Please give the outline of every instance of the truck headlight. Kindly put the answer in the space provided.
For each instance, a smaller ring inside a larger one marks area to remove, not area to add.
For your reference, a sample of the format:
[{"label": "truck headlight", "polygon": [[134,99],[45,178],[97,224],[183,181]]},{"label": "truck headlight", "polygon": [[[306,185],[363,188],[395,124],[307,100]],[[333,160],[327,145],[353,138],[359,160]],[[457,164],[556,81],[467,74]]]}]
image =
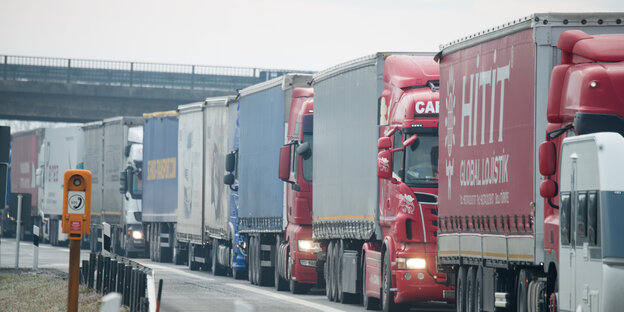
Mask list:
[{"label": "truck headlight", "polygon": [[303,252],[316,252],[321,250],[320,246],[318,243],[311,240],[298,240],[298,251]]},{"label": "truck headlight", "polygon": [[397,265],[398,269],[411,269],[409,270],[418,269],[425,269],[426,267],[426,263],[425,259],[421,258],[397,258]]},{"label": "truck headlight", "polygon": [[132,230],[132,235],[133,239],[138,240],[139,240],[143,239],[143,235],[142,231],[138,230],[134,230],[133,232]]}]

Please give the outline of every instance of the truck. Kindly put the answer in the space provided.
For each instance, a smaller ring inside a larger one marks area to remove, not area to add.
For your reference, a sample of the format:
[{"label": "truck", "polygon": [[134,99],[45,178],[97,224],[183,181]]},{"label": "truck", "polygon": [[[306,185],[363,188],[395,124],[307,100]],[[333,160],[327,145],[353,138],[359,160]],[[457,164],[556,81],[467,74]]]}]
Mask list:
[{"label": "truck", "polygon": [[133,117],[122,116],[105,119],[100,122],[94,122],[83,125],[85,136],[85,169],[92,171],[92,200],[91,204],[92,216],[90,232],[92,239],[91,247],[94,251],[109,244],[99,238],[110,238],[110,252],[125,256],[141,256],[147,252],[143,228],[141,223],[142,217],[141,197],[142,187],[142,163],[143,155],[142,146],[143,132],[142,128],[143,122],[142,117]]},{"label": "truck", "polygon": [[[246,262],[242,250],[244,243],[238,232],[237,203],[236,184],[229,189],[225,183],[227,155],[238,146],[238,105],[236,97],[231,96],[207,98],[204,102],[188,104],[179,106],[180,126],[178,141],[179,165],[181,177],[178,181],[178,205],[178,221],[176,233],[177,254],[184,255],[185,250],[188,255],[188,265],[191,270],[203,269],[212,271],[213,275],[225,275],[231,273],[234,278],[239,279],[246,278]],[[229,172],[235,171],[235,164],[231,162]],[[231,172],[229,175],[233,185],[235,178]]]},{"label": "truck", "polygon": [[143,114],[143,160],[142,164],[143,190],[141,195],[142,211],[142,222],[146,237],[150,259],[157,262],[171,262],[173,258],[173,248],[175,240],[175,235],[178,183],[177,157],[178,153],[178,111],[167,111]]},{"label": "truck", "polygon": [[[238,150],[229,154],[226,163],[226,170],[231,173],[225,176],[224,181],[238,191],[238,231],[242,248],[241,252],[245,256],[249,281],[253,284],[265,286],[278,282],[278,288],[284,288],[285,262],[282,262],[282,273],[279,272],[278,263],[280,246],[284,246],[286,232],[287,218],[284,185],[275,175],[279,168],[280,149],[286,141],[286,134],[293,97],[297,96],[296,87],[310,87],[312,76],[305,74],[289,74],[241,90],[238,97],[238,118],[239,140]],[[286,257],[286,253],[282,252],[282,257]]]},{"label": "truck", "polygon": [[[413,302],[431,300],[452,301],[452,289],[445,285],[444,275],[436,272],[437,155],[438,97],[438,67],[432,59],[433,53],[400,53],[380,52],[321,71],[314,76],[314,98],[313,237],[326,249],[318,253],[319,264],[324,272],[327,299],[344,303],[361,299],[367,309],[381,308],[385,311],[391,311]],[[348,143],[345,137],[354,137],[353,144]]]},{"label": "truck", "polygon": [[305,293],[320,281],[324,281],[316,269],[316,252],[321,250],[319,244],[312,240],[312,204],[313,132],[313,117],[314,95],[313,88],[300,88],[293,89],[286,138],[286,144],[281,147],[279,162],[279,178],[286,183],[285,193],[287,222],[283,239],[278,245],[274,283],[277,290],[283,290],[287,288],[293,293]]},{"label": "truck", "polygon": [[175,235],[174,258],[174,263],[179,264],[186,262],[191,270],[209,269],[210,249],[209,241],[205,231],[204,206],[204,178],[205,156],[204,141],[205,123],[204,116],[205,106],[204,102],[199,102],[177,106],[179,122],[177,141],[178,155],[178,166],[180,174],[177,185],[177,208],[176,212],[177,220]]},{"label": "truck", "polygon": [[[618,167],[609,156],[618,153],[621,138],[599,132],[623,133],[621,90],[616,87],[623,78],[622,62],[623,32],[621,13],[538,13],[443,46],[436,57],[440,63],[440,119],[444,121],[439,135],[441,173],[438,218],[438,266],[456,288],[456,311],[493,311],[502,307],[514,311],[579,311],[618,310],[622,303],[614,279],[622,279],[621,253],[624,249],[610,220],[622,216],[612,207],[618,202],[620,185],[609,179]],[[600,222],[594,219],[599,210]]]},{"label": "truck", "polygon": [[38,162],[38,168],[36,172],[39,200],[37,207],[38,213],[42,218],[43,222],[41,227],[44,240],[49,241],[51,245],[55,246],[68,243],[68,236],[62,230],[63,175],[66,170],[83,168],[84,144],[83,129],[79,126],[70,126],[72,127],[54,128],[46,128],[43,137],[43,141],[39,149]]},{"label": "truck", "polygon": [[[11,163],[10,178],[11,192],[31,194],[31,213],[27,216],[22,216],[23,220],[28,221],[27,223],[41,225],[41,219],[39,215],[39,198],[41,198],[37,184],[37,170],[39,167],[39,149],[43,142],[45,130],[43,127],[31,130],[18,132],[11,134]],[[2,229],[3,235],[15,235],[17,215],[11,215],[8,208],[3,216],[3,224]],[[22,226],[25,232],[30,230],[33,226]]]}]

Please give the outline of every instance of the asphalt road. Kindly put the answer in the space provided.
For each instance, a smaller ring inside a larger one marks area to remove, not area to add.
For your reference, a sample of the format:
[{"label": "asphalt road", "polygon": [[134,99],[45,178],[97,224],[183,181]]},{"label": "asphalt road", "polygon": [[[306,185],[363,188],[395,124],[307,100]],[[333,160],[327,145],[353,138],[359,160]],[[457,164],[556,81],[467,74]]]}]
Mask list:
[{"label": "asphalt road", "polygon": [[[360,304],[345,304],[330,302],[325,297],[324,290],[314,288],[309,294],[301,295],[295,295],[288,292],[278,292],[272,287],[261,287],[252,285],[247,281],[235,280],[230,277],[213,276],[210,272],[196,271],[191,271],[185,266],[178,266],[168,263],[155,263],[147,259],[132,259],[153,269],[156,288],[159,280],[163,279],[163,287],[161,303],[161,311],[167,312],[174,311],[237,311],[242,312],[253,311],[257,312],[268,311],[326,311],[330,312],[347,311],[365,311]],[[39,268],[45,268],[56,269],[67,272],[69,251],[67,247],[53,247],[41,244],[39,250]],[[1,238],[0,243],[0,268],[14,267],[15,259],[15,238]],[[33,245],[29,242],[23,242],[20,246],[20,268],[32,268]],[[453,311],[455,306],[442,303],[429,303],[414,307],[410,311]],[[82,250],[81,259],[88,259],[88,251]]]}]

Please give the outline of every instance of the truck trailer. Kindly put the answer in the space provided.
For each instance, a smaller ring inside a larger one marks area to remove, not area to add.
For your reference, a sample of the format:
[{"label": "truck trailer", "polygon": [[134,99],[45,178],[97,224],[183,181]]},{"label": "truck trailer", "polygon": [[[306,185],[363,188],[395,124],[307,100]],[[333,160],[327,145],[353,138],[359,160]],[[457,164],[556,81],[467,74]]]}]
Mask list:
[{"label": "truck trailer", "polygon": [[[39,171],[39,150],[43,142],[45,130],[44,128],[29,130],[11,134],[11,161],[10,180],[11,192],[18,193],[26,193],[31,194],[31,212],[26,216],[22,215],[25,225],[30,223],[30,229],[28,225],[23,227],[25,233],[31,230],[32,224],[41,225],[41,215],[39,215],[40,198],[44,195],[40,194],[37,182],[37,171]],[[7,212],[3,216],[3,224],[2,229],[3,235],[15,235],[17,215],[11,215],[7,208]]]},{"label": "truck trailer", "polygon": [[[597,179],[608,182],[609,173],[605,172],[602,155],[614,152],[608,142],[616,148],[619,138],[602,139],[595,137],[582,148],[580,136],[601,132],[623,133],[622,84],[623,39],[622,13],[549,13],[532,15],[443,46],[436,58],[440,61],[441,119],[439,142],[441,168],[439,206],[438,265],[456,287],[457,311],[493,311],[497,308],[507,308],[514,311],[599,311],[620,301],[613,278],[622,278],[621,253],[624,247],[608,221],[622,214],[612,209],[619,197],[601,191],[619,191],[619,184],[591,183]],[[587,238],[590,226],[595,237],[601,231],[601,240]],[[595,220],[598,197],[600,202],[600,221]],[[593,262],[603,263],[603,271],[597,270]],[[570,222],[570,211],[578,218]],[[592,208],[588,214],[586,207],[590,200]],[[569,158],[574,155],[579,157],[577,163]]]},{"label": "truck trailer", "polygon": [[68,243],[68,236],[62,230],[63,175],[66,170],[83,168],[84,146],[84,140],[83,131],[80,126],[73,126],[61,128],[49,128],[45,129],[42,143],[39,149],[37,177],[37,185],[39,189],[40,199],[38,207],[39,215],[43,217],[43,222],[41,227],[44,239],[49,241],[51,245],[55,246]]},{"label": "truck trailer", "polygon": [[324,251],[318,253],[319,265],[324,273],[328,298],[333,301],[347,302],[361,299],[367,309],[374,309],[380,305],[384,311],[394,310],[403,305],[417,301],[438,300],[452,300],[453,290],[445,285],[444,275],[436,273],[437,185],[438,67],[432,59],[433,53],[377,53],[324,70],[314,76],[314,96],[313,237],[323,245]]},{"label": "truck trailer", "polygon": [[280,147],[286,142],[286,134],[292,99],[296,94],[295,89],[299,87],[309,87],[312,76],[303,74],[289,74],[241,90],[238,99],[239,142],[238,149],[227,158],[226,165],[228,171],[235,173],[224,181],[229,185],[239,184],[235,188],[238,193],[238,231],[241,238],[239,246],[243,246],[242,252],[246,258],[250,283],[261,285],[271,285],[275,282],[283,283],[284,275],[277,270],[279,249],[285,239],[287,220],[284,187],[284,183],[275,176],[279,168]]},{"label": "truck trailer", "polygon": [[91,247],[93,251],[101,249],[102,245],[108,244],[99,237],[110,237],[110,251],[116,254],[127,256],[132,255],[136,256],[143,255],[146,251],[145,239],[141,222],[142,214],[141,200],[142,174],[141,170],[143,153],[142,148],[143,131],[142,129],[143,121],[141,117],[114,117],[98,122],[94,122],[83,125],[85,136],[85,169],[92,171],[92,199],[91,206],[92,212],[91,231],[92,242]]},{"label": "truck trailer", "polygon": [[150,259],[157,262],[171,262],[173,258],[173,248],[175,240],[175,229],[177,217],[176,212],[177,207],[178,181],[177,159],[178,153],[178,111],[168,111],[143,114],[143,158],[142,167],[143,189],[141,197],[142,201],[142,222],[146,237]]},{"label": "truck trailer", "polygon": [[236,97],[232,96],[209,98],[205,100],[205,131],[204,146],[206,157],[203,170],[205,183],[204,187],[205,223],[205,229],[210,245],[210,258],[211,270],[214,275],[224,275],[231,272],[235,279],[247,278],[245,259],[240,247],[242,242],[238,230],[238,214],[234,190],[223,183],[226,175],[226,159],[229,151],[233,150],[234,141],[238,125],[238,103]]}]

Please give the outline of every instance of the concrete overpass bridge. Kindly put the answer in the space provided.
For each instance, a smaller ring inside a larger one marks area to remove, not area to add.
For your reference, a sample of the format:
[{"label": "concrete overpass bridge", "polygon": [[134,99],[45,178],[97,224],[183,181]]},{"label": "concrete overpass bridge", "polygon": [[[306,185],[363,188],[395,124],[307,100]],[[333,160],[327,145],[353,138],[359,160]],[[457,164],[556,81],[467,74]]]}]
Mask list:
[{"label": "concrete overpass bridge", "polygon": [[237,90],[294,71],[273,69],[166,64],[52,58],[0,55],[0,119],[75,122],[86,122],[120,115],[139,116],[143,113],[176,109],[179,104],[201,101],[208,97],[236,94]]}]

